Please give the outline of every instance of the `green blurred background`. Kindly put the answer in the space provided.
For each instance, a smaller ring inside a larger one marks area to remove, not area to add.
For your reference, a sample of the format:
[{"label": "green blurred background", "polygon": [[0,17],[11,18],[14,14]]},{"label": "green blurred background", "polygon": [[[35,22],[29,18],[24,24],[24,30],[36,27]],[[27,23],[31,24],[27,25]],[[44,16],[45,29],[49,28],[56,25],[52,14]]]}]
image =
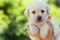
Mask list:
[{"label": "green blurred background", "polygon": [[[26,32],[26,28],[27,20],[25,16],[24,15],[24,11],[27,7],[28,5],[34,1],[37,1],[35,0],[0,0],[0,40],[30,40]],[[50,7],[50,14],[56,21],[60,26],[60,0],[42,0],[47,3],[48,3],[48,4]]]}]

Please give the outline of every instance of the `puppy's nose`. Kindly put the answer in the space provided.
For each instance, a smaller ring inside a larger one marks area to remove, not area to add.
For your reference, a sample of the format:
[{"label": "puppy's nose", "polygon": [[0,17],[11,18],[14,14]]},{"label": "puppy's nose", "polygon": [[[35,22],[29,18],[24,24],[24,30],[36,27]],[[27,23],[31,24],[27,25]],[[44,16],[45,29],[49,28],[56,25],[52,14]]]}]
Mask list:
[{"label": "puppy's nose", "polygon": [[37,19],[39,21],[41,21],[42,17],[40,16],[38,16]]}]

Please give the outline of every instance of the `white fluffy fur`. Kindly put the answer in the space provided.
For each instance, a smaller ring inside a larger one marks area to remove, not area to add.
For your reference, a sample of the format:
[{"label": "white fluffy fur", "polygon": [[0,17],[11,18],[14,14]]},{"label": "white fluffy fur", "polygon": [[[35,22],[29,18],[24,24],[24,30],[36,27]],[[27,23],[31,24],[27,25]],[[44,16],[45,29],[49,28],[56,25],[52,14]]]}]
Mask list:
[{"label": "white fluffy fur", "polygon": [[[37,27],[34,25],[30,23],[32,22],[29,22],[29,27],[30,31],[32,34],[36,34],[38,31],[38,27],[40,30],[40,33],[42,38],[43,38],[47,37],[45,36],[48,35],[49,26],[45,23],[45,24],[41,26],[37,26]],[[41,27],[42,28],[40,28],[40,27]]]},{"label": "white fluffy fur", "polygon": [[[54,30],[54,34],[55,40],[60,40],[60,29],[56,22],[52,19],[50,20],[53,26]],[[41,30],[40,29],[41,36],[42,38],[46,37],[47,34],[48,36],[48,30],[49,28],[47,24],[44,24],[42,28],[40,28]],[[29,27],[31,32],[34,34],[38,32],[38,28],[33,25],[31,25],[30,21],[29,23]],[[33,38],[30,36],[31,39],[35,39],[37,38]]]},{"label": "white fluffy fur", "polygon": [[34,26],[36,25],[31,24],[31,22],[28,23],[30,31],[32,34],[36,34],[38,32],[38,28],[36,27]]},{"label": "white fluffy fur", "polygon": [[41,38],[45,38],[48,34],[49,27],[46,23],[40,28],[40,32]]}]

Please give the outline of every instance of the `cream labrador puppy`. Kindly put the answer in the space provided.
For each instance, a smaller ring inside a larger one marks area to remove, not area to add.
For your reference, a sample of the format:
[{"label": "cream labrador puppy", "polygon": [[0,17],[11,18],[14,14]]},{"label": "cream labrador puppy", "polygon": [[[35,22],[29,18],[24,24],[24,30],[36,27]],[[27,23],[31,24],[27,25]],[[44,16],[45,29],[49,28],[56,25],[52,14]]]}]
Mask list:
[{"label": "cream labrador puppy", "polygon": [[[49,13],[50,9],[48,5],[42,2],[37,2],[39,1],[35,2],[34,2],[30,4],[27,8],[24,13],[28,20],[29,30],[32,34],[34,34],[38,33],[38,30],[42,39],[46,37],[47,37],[48,33],[50,27],[49,26],[46,22],[49,15]],[[53,26],[54,34],[54,40],[60,40],[60,31],[59,27],[56,22],[52,19],[49,20]],[[40,39],[33,37],[30,35],[29,35],[32,40],[40,40]],[[28,27],[28,26],[27,25],[27,27]],[[39,32],[39,30],[40,30],[40,31]]]}]

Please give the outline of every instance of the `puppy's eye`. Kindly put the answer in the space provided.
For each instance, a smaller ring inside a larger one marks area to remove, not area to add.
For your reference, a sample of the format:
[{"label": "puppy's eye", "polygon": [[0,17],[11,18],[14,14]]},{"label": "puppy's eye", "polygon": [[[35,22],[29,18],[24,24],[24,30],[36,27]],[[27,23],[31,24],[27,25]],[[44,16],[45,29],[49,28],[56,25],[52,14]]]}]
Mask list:
[{"label": "puppy's eye", "polygon": [[42,13],[44,13],[44,10],[41,10]]},{"label": "puppy's eye", "polygon": [[37,12],[33,11],[31,12],[34,14]]}]

